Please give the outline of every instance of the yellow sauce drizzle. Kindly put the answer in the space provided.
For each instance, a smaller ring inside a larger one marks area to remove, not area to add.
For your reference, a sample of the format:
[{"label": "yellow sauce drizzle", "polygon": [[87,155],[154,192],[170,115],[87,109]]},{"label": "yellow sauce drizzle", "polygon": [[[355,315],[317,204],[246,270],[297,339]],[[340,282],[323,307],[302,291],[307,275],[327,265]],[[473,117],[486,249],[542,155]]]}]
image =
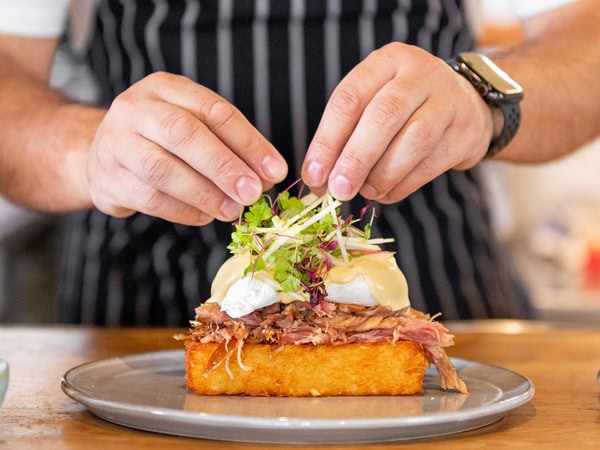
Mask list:
[{"label": "yellow sauce drizzle", "polygon": [[[372,296],[382,305],[391,306],[393,310],[398,310],[410,305],[407,282],[403,274],[400,270],[392,253],[381,252],[352,258],[348,265],[334,265],[327,274],[326,283],[347,284],[361,274]],[[228,290],[234,283],[243,277],[244,271],[250,263],[250,252],[241,252],[232,256],[222,265],[214,279],[211,288],[211,301],[220,303],[226,296]],[[296,299],[280,292],[280,298],[282,302],[287,303]],[[261,274],[272,279],[271,275],[265,271],[260,271]]]}]

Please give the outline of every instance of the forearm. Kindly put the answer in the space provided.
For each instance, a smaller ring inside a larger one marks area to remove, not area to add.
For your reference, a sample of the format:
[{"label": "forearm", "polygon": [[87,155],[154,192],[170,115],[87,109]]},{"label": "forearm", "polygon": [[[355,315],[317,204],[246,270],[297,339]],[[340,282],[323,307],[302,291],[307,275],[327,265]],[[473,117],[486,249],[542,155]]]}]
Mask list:
[{"label": "forearm", "polygon": [[2,126],[0,137],[0,192],[12,201],[33,208],[54,212],[88,208],[92,206],[87,187],[86,166],[86,155],[96,129],[104,114],[103,110],[76,104],[51,89],[46,81],[19,67],[9,57],[0,55],[0,95],[3,105],[0,109],[0,122]]},{"label": "forearm", "polygon": [[514,141],[495,158],[502,160],[525,163],[546,161],[560,157],[578,148],[600,134],[600,83],[596,80],[600,70],[600,34],[597,30],[597,25],[600,21],[600,9],[597,0],[582,0],[571,5],[543,15],[527,24],[528,41],[493,59],[524,87],[525,96],[522,105],[522,125]]}]

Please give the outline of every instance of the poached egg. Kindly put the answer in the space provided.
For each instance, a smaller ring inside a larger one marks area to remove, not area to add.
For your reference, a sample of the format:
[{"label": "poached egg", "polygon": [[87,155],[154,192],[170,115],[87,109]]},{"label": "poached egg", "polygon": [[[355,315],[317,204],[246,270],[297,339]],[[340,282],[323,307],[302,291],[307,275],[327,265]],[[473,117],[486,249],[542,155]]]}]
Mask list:
[{"label": "poached egg", "polygon": [[[327,294],[325,300],[336,303],[354,304],[370,307],[380,305],[391,306],[394,311],[410,306],[407,281],[400,270],[392,253],[382,251],[353,257],[348,264],[331,266],[324,281]],[[251,260],[249,252],[240,252],[229,258],[221,267],[213,280],[209,302],[218,302],[223,311],[233,318],[238,318],[251,313],[258,309],[279,302],[288,303],[296,300],[309,301],[308,294],[302,292],[284,293],[268,271],[262,270],[243,276],[244,272]]]}]

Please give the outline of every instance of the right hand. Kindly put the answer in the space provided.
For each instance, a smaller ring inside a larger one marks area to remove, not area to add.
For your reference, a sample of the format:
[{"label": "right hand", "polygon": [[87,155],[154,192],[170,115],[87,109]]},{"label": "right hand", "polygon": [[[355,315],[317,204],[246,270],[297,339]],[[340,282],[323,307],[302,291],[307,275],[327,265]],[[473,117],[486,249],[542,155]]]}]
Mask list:
[{"label": "right hand", "polygon": [[95,206],[104,213],[118,217],[127,217],[137,211],[179,223],[191,225],[204,225],[215,219],[230,221],[237,218],[242,208],[255,202],[263,192],[284,179],[287,172],[287,164],[281,155],[250,123],[239,110],[214,92],[181,76],[164,73],[155,73],[134,84],[115,99],[98,128],[91,146],[87,166],[87,174],[91,198]]}]

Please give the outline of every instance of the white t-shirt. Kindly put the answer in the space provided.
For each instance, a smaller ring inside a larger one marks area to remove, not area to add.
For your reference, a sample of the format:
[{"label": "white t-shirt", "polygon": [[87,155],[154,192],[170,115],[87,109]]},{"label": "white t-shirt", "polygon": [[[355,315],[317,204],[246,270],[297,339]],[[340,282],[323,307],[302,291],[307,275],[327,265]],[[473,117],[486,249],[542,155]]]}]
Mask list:
[{"label": "white t-shirt", "polygon": [[60,35],[64,31],[66,22],[67,12],[70,0],[0,0],[0,34],[17,35],[32,37],[55,37]]},{"label": "white t-shirt", "polygon": [[[72,0],[0,0],[0,34],[5,34],[35,37],[54,37],[59,35],[63,32],[65,27],[68,7]],[[525,18],[576,0],[469,0],[473,2],[486,2],[493,8],[494,4],[507,6],[515,12],[518,17]],[[92,2],[93,0],[79,0]]]},{"label": "white t-shirt", "polygon": [[577,0],[513,0],[513,8],[519,18],[526,18],[572,2]]}]

